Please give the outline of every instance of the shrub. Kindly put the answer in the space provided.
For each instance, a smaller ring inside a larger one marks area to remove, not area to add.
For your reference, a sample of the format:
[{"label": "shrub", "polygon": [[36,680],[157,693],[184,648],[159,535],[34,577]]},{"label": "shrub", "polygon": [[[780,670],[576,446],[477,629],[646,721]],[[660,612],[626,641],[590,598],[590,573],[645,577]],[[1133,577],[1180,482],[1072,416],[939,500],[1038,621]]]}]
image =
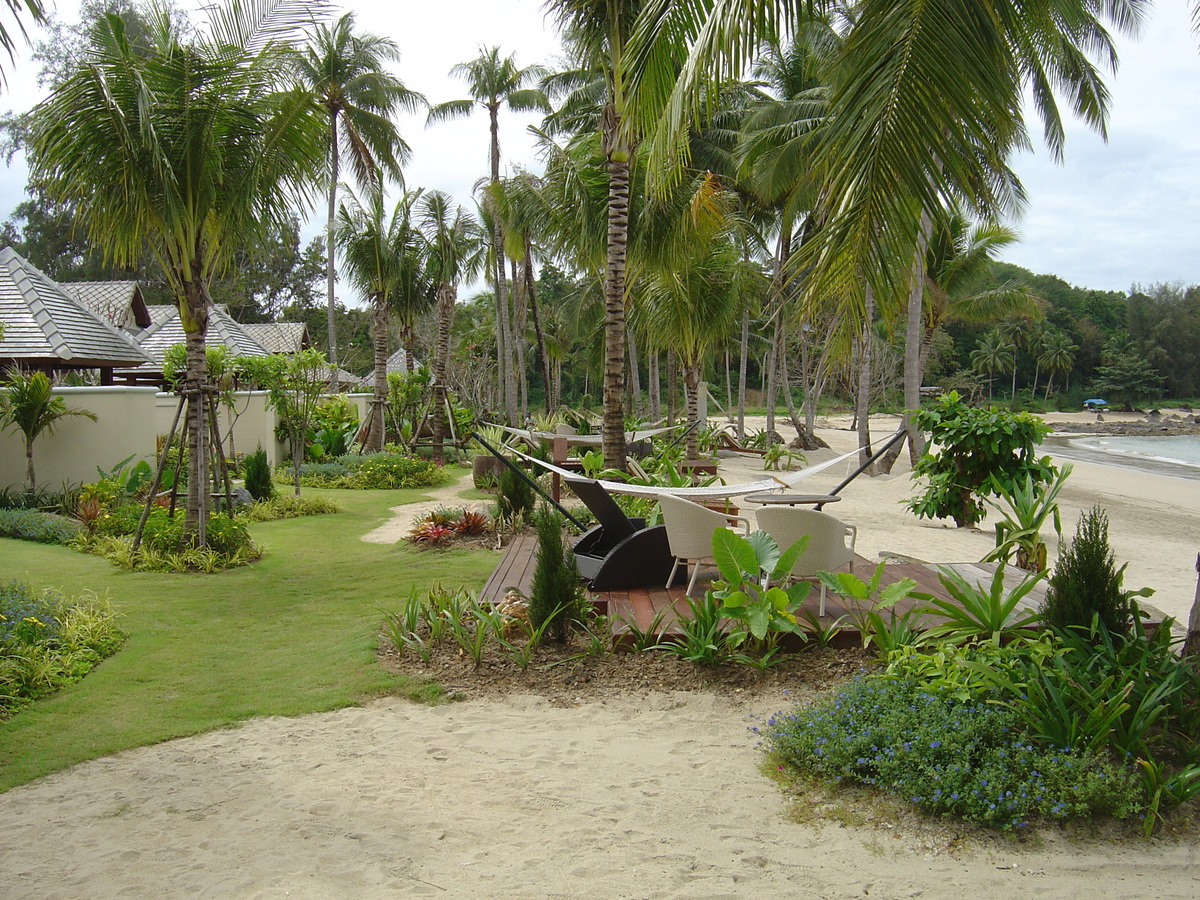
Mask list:
[{"label": "shrub", "polygon": [[269,500],[275,497],[276,493],[265,450],[259,445],[255,451],[247,455],[243,461],[244,479],[245,487],[255,501]]},{"label": "shrub", "polygon": [[13,581],[0,587],[0,718],[7,717],[26,704],[82,677],[102,659],[112,654],[120,645],[124,637],[115,625],[115,615],[107,600],[91,596],[69,599],[51,591],[39,592],[20,582]]},{"label": "shrub", "polygon": [[1125,567],[1116,568],[1114,555],[1108,543],[1108,521],[1106,513],[1097,505],[1080,516],[1073,541],[1060,555],[1049,582],[1043,614],[1048,624],[1059,628],[1090,627],[1095,615],[1111,634],[1129,634],[1132,614],[1131,597],[1147,595],[1148,591],[1126,592],[1122,586]]},{"label": "shrub", "polygon": [[33,509],[56,512],[62,515],[72,515],[80,495],[80,488],[64,482],[58,491],[41,488],[31,491],[19,486],[0,488],[0,509]]},{"label": "shrub", "polygon": [[238,511],[238,518],[247,522],[263,522],[314,515],[341,513],[343,509],[337,502],[324,497],[287,495],[276,496],[270,499],[259,500]]},{"label": "shrub", "polygon": [[41,543],[70,545],[84,530],[80,523],[68,518],[50,513],[45,513],[32,509],[0,509],[0,536]]},{"label": "shrub", "polygon": [[994,408],[978,409],[967,406],[955,392],[943,395],[933,406],[913,412],[913,419],[919,429],[928,433],[937,453],[926,452],[913,467],[913,477],[927,477],[927,487],[922,495],[908,502],[909,509],[921,518],[953,518],[958,527],[975,525],[984,515],[982,497],[1002,489],[1010,492],[1028,476],[1036,483],[1048,482],[1057,474],[1048,457],[1037,458],[1033,451],[1049,431],[1049,427],[1031,414],[1006,412]]},{"label": "shrub", "polygon": [[1143,811],[1143,791],[1133,765],[1120,766],[1102,755],[1036,746],[1023,732],[1016,714],[979,696],[963,701],[946,690],[930,689],[918,679],[862,677],[832,697],[771,720],[766,735],[768,746],[782,761],[805,773],[869,784],[937,814],[948,814],[1006,829],[1019,828],[1033,818],[1061,819],[1100,815],[1128,819]]},{"label": "shrub", "polygon": [[569,548],[564,546],[562,516],[544,504],[539,508],[534,517],[538,540],[534,573],[530,590],[529,607],[530,622],[535,629],[547,628],[555,641],[565,641],[570,621],[582,619],[584,602],[579,573],[574,555]]},{"label": "shrub", "polygon": [[304,464],[300,467],[300,482],[302,486],[358,489],[391,490],[439,485],[445,481],[446,476],[443,470],[433,462],[393,453],[379,453],[364,456],[344,455],[334,463]]},{"label": "shrub", "polygon": [[506,519],[511,519],[518,515],[526,518],[534,510],[536,499],[535,493],[528,481],[509,467],[505,466],[500,472],[498,478],[498,495],[497,504],[499,516]]}]

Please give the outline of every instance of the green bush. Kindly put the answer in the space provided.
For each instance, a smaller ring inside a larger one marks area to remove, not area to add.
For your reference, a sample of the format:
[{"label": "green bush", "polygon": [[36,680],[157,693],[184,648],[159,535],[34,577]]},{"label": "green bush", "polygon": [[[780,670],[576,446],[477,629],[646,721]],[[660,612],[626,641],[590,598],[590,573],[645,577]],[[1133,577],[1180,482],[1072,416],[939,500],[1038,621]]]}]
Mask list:
[{"label": "green bush", "polygon": [[23,487],[17,486],[0,488],[0,509],[34,509],[59,513],[64,516],[73,514],[80,496],[80,487],[65,483],[57,491],[40,488],[32,492]]},{"label": "green bush", "polygon": [[275,488],[265,450],[259,445],[254,452],[247,455],[243,461],[244,483],[247,490],[255,501],[271,500],[276,494]]},{"label": "green bush", "polygon": [[13,581],[0,586],[0,719],[9,716],[26,704],[82,677],[102,659],[112,654],[121,644],[123,636],[115,625],[115,615],[107,601],[96,597],[68,598],[50,591],[36,591],[21,582]]},{"label": "green bush", "polygon": [[529,601],[529,616],[532,626],[539,630],[547,628],[554,640],[561,642],[566,640],[571,620],[582,620],[584,613],[584,601],[580,577],[574,554],[563,543],[563,517],[544,503],[534,515],[538,544]]},{"label": "green bush", "polygon": [[1108,521],[1106,513],[1097,505],[1082,514],[1071,544],[1061,553],[1049,581],[1043,615],[1047,623],[1058,628],[1091,627],[1094,615],[1111,634],[1128,634],[1131,626],[1132,613],[1131,598],[1146,592],[1127,593],[1123,588],[1124,567],[1116,568],[1114,555],[1108,541]]},{"label": "green bush", "polygon": [[79,522],[55,514],[42,512],[32,509],[0,509],[0,536],[33,542],[53,544],[69,544],[81,534],[83,527]]},{"label": "green bush", "polygon": [[983,496],[996,494],[1000,490],[1011,492],[1028,476],[1036,484],[1052,480],[1058,474],[1048,457],[1036,458],[1034,450],[1051,429],[1032,414],[1007,412],[995,408],[979,409],[967,406],[954,391],[944,395],[932,406],[915,411],[912,418],[919,429],[927,433],[936,452],[926,452],[913,467],[913,476],[927,478],[927,486],[922,495],[908,502],[909,509],[921,518],[953,518],[958,527],[973,526],[984,517]]},{"label": "green bush", "polygon": [[439,485],[447,479],[444,470],[432,462],[394,453],[380,453],[367,455],[345,455],[332,463],[303,463],[300,470],[300,482],[302,486],[356,489],[391,490]]},{"label": "green bush", "polygon": [[527,517],[533,512],[536,501],[536,494],[529,482],[506,465],[499,473],[497,507],[500,517],[511,518],[515,515]]},{"label": "green bush", "polygon": [[322,497],[287,495],[277,496],[268,500],[260,500],[238,511],[238,519],[250,522],[263,522],[314,515],[340,513],[344,510],[336,501]]},{"label": "green bush", "polygon": [[1124,820],[1138,815],[1145,809],[1140,777],[1131,763],[1122,766],[1099,754],[1039,746],[1026,736],[1014,711],[988,702],[986,695],[961,701],[948,690],[931,689],[919,679],[862,677],[833,696],[770,721],[766,730],[767,745],[782,761],[805,773],[874,786],[934,813],[955,815],[967,820],[1009,829],[1020,828],[1036,818],[1055,819],[1108,815]]}]

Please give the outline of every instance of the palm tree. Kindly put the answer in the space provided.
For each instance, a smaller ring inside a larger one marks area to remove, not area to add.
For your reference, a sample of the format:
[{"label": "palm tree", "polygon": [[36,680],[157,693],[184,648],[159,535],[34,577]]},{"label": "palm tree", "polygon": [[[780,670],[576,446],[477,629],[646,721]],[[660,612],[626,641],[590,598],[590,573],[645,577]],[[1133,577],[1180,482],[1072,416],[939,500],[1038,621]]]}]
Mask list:
[{"label": "palm tree", "polygon": [[448,400],[447,387],[450,335],[460,282],[476,275],[482,266],[485,256],[482,234],[478,224],[462,207],[453,205],[448,194],[434,190],[426,193],[420,201],[419,224],[427,245],[427,271],[436,288],[438,315],[437,341],[433,363],[434,412],[433,421],[434,439],[441,457],[448,426],[447,413]]},{"label": "palm tree", "polygon": [[388,394],[387,373],[389,312],[396,300],[421,279],[423,264],[421,239],[413,221],[413,209],[421,191],[404,192],[389,217],[385,213],[383,193],[376,188],[368,190],[365,204],[352,195],[348,203],[340,207],[335,239],[342,252],[350,282],[374,305],[372,330],[374,383],[366,451],[372,452],[382,449],[384,432],[384,411]]},{"label": "palm tree", "polygon": [[[517,67],[514,54],[501,58],[499,46],[482,48],[477,59],[455,65],[450,71],[451,75],[463,78],[467,83],[469,99],[450,101],[432,106],[428,118],[429,123],[468,116],[479,106],[487,111],[489,123],[489,164],[490,184],[494,186],[500,181],[499,111],[503,105],[514,111],[550,111],[549,103],[544,92],[532,86],[548,74],[546,69],[537,65]],[[495,294],[496,310],[496,343],[506,410],[510,420],[515,418],[515,393],[506,337],[507,307],[505,295],[503,240],[499,218],[492,220],[493,261],[489,271]]]},{"label": "palm tree", "polygon": [[96,415],[85,410],[67,408],[64,399],[58,396],[53,396],[50,379],[42,372],[25,373],[18,370],[11,373],[4,393],[0,394],[0,426],[14,428],[24,435],[27,465],[27,477],[30,493],[36,492],[36,482],[33,451],[34,442],[43,433],[52,434],[61,419],[70,416],[81,416],[96,421]]},{"label": "palm tree", "polygon": [[280,227],[293,216],[295,203],[304,203],[323,156],[321,122],[307,94],[291,86],[291,61],[283,43],[311,21],[311,7],[302,0],[250,0],[212,9],[208,29],[185,39],[165,11],[155,12],[149,41],[132,48],[120,17],[104,16],[93,31],[88,54],[36,112],[31,158],[33,176],[58,200],[74,204],[91,240],[119,265],[134,263],[148,242],[176,298],[187,339],[187,372],[183,389],[189,405],[189,483],[184,530],[200,546],[206,542],[209,448],[203,398],[206,392],[205,340],[211,303],[209,284],[231,252],[271,226]]},{"label": "palm tree", "polygon": [[[698,401],[702,368],[713,349],[726,339],[740,312],[739,282],[746,274],[737,246],[722,233],[712,234],[696,233],[671,268],[657,271],[646,280],[645,291],[635,312],[638,318],[643,319],[646,333],[653,334],[658,347],[675,350],[687,391],[687,421],[689,426],[698,426]],[[687,459],[697,459],[697,427],[690,427],[687,437]]]},{"label": "palm tree", "polygon": [[624,383],[627,243],[629,239],[630,173],[640,134],[647,132],[658,115],[652,100],[660,94],[638,87],[672,78],[680,56],[675,33],[664,30],[643,44],[641,51],[634,54],[631,41],[644,0],[547,0],[546,9],[559,21],[568,47],[582,70],[601,74],[604,91],[590,93],[601,101],[598,128],[607,182],[606,225],[606,254],[603,285],[604,315],[603,455],[606,467],[625,468],[624,413]]},{"label": "palm tree", "polygon": [[987,374],[989,378],[989,403],[993,396],[993,378],[996,373],[1006,373],[1015,370],[1015,359],[1016,347],[997,330],[987,333],[970,356],[972,366],[976,371]]},{"label": "palm tree", "polygon": [[371,184],[380,179],[380,170],[395,178],[409,153],[408,145],[402,141],[391,118],[397,111],[414,111],[426,101],[421,94],[408,90],[400,80],[383,69],[386,63],[399,60],[399,49],[391,39],[371,34],[354,34],[354,13],[345,13],[332,24],[319,24],[312,30],[310,42],[297,57],[298,74],[327,118],[327,174],[328,178],[326,247],[327,255],[327,320],[330,368],[336,381],[338,364],[335,327],[336,275],[335,261],[336,197],[339,182],[341,151],[344,147],[358,183]]},{"label": "palm tree", "polygon": [[1068,375],[1073,367],[1074,361],[1074,355],[1080,348],[1073,343],[1065,332],[1055,330],[1047,334],[1042,344],[1042,350],[1039,359],[1040,364],[1048,374],[1044,398],[1047,402],[1050,393],[1054,376],[1058,374]]},{"label": "palm tree", "polygon": [[[4,0],[3,7],[13,19],[16,30],[24,40],[29,40],[24,24],[20,18],[23,8],[35,23],[41,23],[45,21],[45,10],[41,0]],[[15,37],[7,25],[0,23],[0,49],[7,53],[11,63],[15,60],[16,44]],[[2,69],[0,69],[0,84],[4,81],[5,77]]]}]

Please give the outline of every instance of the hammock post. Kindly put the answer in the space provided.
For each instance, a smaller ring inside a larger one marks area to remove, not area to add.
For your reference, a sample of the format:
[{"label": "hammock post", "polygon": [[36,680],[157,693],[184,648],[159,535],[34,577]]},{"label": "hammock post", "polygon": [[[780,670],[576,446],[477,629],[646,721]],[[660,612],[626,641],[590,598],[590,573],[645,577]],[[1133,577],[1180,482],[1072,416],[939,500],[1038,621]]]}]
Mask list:
[{"label": "hammock post", "polygon": [[472,432],[471,436],[495,457],[499,459],[509,468],[525,481],[544,499],[555,507],[560,513],[580,530],[585,530],[585,526],[557,501],[546,493],[537,483],[518,467],[513,464],[508,458],[493,447],[477,432]]},{"label": "hammock post", "polygon": [[[902,428],[892,436],[872,455],[850,475],[830,491],[830,495],[837,495],[859,475],[868,468],[899,440],[907,436],[907,431]],[[820,505],[815,508],[820,510]]]}]

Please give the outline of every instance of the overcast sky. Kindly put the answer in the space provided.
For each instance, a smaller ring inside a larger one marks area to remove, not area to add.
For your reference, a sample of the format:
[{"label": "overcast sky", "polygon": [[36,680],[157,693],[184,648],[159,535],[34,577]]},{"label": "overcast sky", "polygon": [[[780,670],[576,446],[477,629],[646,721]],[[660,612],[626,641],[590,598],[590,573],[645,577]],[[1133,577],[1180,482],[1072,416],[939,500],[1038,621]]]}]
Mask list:
[{"label": "overcast sky", "polygon": [[[1200,284],[1200,59],[1185,3],[1159,3],[1138,41],[1120,38],[1120,72],[1109,78],[1112,106],[1108,143],[1073,122],[1069,125],[1063,166],[1053,165],[1040,141],[1040,123],[1030,120],[1030,131],[1038,139],[1035,153],[1023,155],[1013,163],[1029,194],[1029,205],[1015,226],[1024,238],[1004,258],[1035,272],[1056,274],[1074,285],[1125,291],[1133,284],[1180,280]],[[462,82],[447,76],[451,65],[477,57],[480,46],[499,45],[505,53],[515,53],[518,64],[551,63],[558,52],[558,39],[543,13],[541,0],[440,0],[398,3],[393,0],[359,0],[341,5],[356,12],[360,28],[392,37],[403,53],[397,71],[409,88],[423,92],[434,103],[466,96]],[[425,128],[422,118],[404,120],[402,130],[414,153],[405,177],[409,185],[446,190],[469,205],[474,183],[487,172],[487,124],[483,112],[469,119]],[[500,127],[504,164],[537,167],[526,130],[530,116],[507,116]],[[9,70],[9,87],[0,108],[29,108],[40,98],[33,66],[24,58]],[[5,218],[23,195],[26,171],[18,159],[0,181],[0,218]],[[76,17],[76,0],[59,0],[58,9],[67,21]],[[316,234],[317,222],[306,233]]]}]

